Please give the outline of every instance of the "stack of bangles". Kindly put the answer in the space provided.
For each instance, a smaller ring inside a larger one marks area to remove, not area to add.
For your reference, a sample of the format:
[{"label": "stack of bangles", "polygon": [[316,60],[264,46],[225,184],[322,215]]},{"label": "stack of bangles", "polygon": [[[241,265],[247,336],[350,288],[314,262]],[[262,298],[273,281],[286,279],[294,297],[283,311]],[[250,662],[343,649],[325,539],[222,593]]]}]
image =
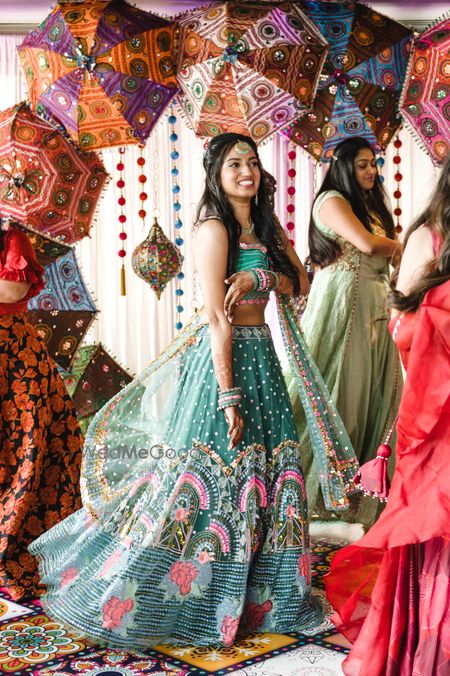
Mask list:
[{"label": "stack of bangles", "polygon": [[[260,268],[257,268],[249,270],[253,278],[253,291],[267,291],[274,290],[278,288],[280,282],[278,274],[272,270],[268,271],[264,269]],[[270,284],[271,281],[269,275],[271,275],[273,280],[273,284]]]},{"label": "stack of bangles", "polygon": [[219,389],[218,402],[217,410],[223,410],[229,407],[239,406],[241,402],[242,398],[242,388],[238,387],[234,387],[229,389],[223,390]]}]

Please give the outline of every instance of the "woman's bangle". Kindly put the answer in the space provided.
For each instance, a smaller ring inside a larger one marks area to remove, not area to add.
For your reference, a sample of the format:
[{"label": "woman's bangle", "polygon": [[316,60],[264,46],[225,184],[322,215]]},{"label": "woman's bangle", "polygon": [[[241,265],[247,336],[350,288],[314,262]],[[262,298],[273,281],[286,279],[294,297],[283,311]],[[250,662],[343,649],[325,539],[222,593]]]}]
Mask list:
[{"label": "woman's bangle", "polygon": [[274,280],[274,284],[271,288],[271,290],[275,290],[279,287],[280,281],[279,276],[275,271],[271,270],[270,269],[270,274],[273,276]]},{"label": "woman's bangle", "polygon": [[219,389],[218,402],[217,410],[219,411],[228,408],[228,407],[239,406],[242,400],[242,388],[238,387],[234,387],[229,389],[223,390]]},{"label": "woman's bangle", "polygon": [[261,268],[254,269],[258,279],[258,285],[257,290],[260,291],[264,291],[268,289],[269,285],[269,279],[268,274],[266,270]]}]

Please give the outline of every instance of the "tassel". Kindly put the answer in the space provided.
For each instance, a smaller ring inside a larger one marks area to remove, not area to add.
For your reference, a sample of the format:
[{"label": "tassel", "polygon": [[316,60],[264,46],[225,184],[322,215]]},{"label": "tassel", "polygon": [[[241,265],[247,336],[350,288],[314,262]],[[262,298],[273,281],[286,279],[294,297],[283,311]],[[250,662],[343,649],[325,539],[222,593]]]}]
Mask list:
[{"label": "tassel", "polygon": [[392,452],[391,447],[386,442],[378,446],[376,458],[362,465],[354,478],[354,482],[365,494],[379,499],[386,502],[389,494],[390,483],[387,471],[387,460],[390,456]]},{"label": "tassel", "polygon": [[120,282],[121,296],[126,296],[126,286],[125,267],[123,262],[122,264],[120,274]]}]

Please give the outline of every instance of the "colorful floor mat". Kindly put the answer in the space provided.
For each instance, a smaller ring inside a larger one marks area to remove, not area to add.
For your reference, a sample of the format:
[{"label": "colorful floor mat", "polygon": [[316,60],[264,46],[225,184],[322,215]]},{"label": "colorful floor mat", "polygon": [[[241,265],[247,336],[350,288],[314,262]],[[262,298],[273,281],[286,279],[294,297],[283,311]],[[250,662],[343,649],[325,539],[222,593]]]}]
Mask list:
[{"label": "colorful floor mat", "polygon": [[[283,634],[255,634],[244,637],[230,648],[209,648],[158,646],[154,649],[140,653],[130,653],[93,646],[81,635],[50,619],[43,611],[38,600],[14,602],[0,589],[0,673],[40,676],[68,676],[76,673],[85,676],[186,676],[292,676],[333,676],[341,673],[340,664],[347,650],[329,621],[325,619],[314,635],[293,633]],[[314,586],[319,590],[323,588],[322,577],[328,570],[332,554],[346,543],[340,540],[326,541],[316,537],[313,546],[313,568]]]}]

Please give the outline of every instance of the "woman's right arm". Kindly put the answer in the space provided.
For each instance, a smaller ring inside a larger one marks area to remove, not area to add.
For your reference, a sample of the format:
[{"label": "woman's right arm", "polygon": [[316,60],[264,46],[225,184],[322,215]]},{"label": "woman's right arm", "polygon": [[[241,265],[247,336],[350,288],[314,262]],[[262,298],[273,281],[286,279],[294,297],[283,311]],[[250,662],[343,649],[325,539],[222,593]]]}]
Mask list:
[{"label": "woman's right arm", "polygon": [[[435,259],[432,235],[429,227],[423,225],[413,232],[409,237],[405,247],[400,266],[396,286],[397,290],[404,294],[405,296],[409,294],[414,286],[421,278],[429,265]],[[400,311],[396,309],[392,309],[392,316],[398,315]]]},{"label": "woman's right arm", "polygon": [[[199,277],[204,303],[204,310],[209,324],[212,358],[217,381],[220,391],[233,388],[232,357],[232,327],[224,312],[224,302],[227,289],[225,282],[227,275],[228,238],[224,225],[219,221],[212,219],[202,223],[196,231],[194,248],[197,272]],[[243,421],[238,408],[234,406],[225,409],[225,416],[229,425],[230,447],[236,447],[242,437]]]},{"label": "woman's right arm", "polygon": [[338,197],[329,197],[320,207],[318,215],[321,222],[328,228],[349,242],[363,253],[371,255],[377,255],[388,258],[401,254],[402,246],[398,240],[393,240],[386,237],[375,235],[368,231],[354,213],[348,203],[344,200]]},{"label": "woman's right arm", "polygon": [[28,282],[21,282],[11,281],[0,279],[0,303],[14,303],[19,301],[27,295],[30,285]]}]

